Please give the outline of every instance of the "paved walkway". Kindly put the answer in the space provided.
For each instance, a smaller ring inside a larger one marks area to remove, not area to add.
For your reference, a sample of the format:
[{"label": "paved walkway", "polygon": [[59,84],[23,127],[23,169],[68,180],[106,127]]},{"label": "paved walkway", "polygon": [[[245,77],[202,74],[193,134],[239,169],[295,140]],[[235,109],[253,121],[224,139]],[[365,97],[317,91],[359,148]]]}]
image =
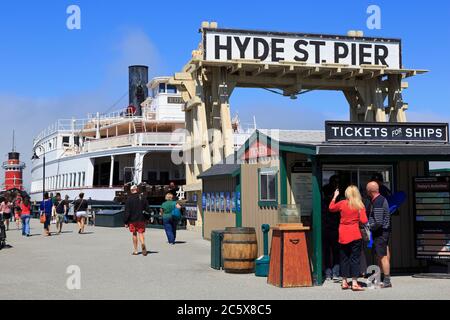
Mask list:
[{"label": "paved walkway", "polygon": [[[131,255],[132,248],[130,233],[124,228],[115,229],[92,227],[87,228],[87,234],[78,235],[75,224],[64,225],[65,233],[44,238],[41,234],[41,226],[38,221],[32,220],[32,238],[23,238],[20,231],[12,230],[8,232],[8,242],[12,247],[0,251],[0,299],[204,299],[450,299],[450,280],[438,280],[416,279],[409,277],[393,277],[394,289],[367,290],[361,293],[340,290],[339,283],[326,283],[323,287],[282,289],[268,285],[265,278],[259,278],[252,275],[234,275],[210,269],[210,242],[201,239],[198,233],[180,230],[178,240],[186,242],[172,246],[166,244],[163,230],[150,229],[147,233],[147,245],[153,253],[146,257]],[[81,274],[81,290],[69,290],[66,284],[69,276],[66,272],[70,265],[79,266]]]}]

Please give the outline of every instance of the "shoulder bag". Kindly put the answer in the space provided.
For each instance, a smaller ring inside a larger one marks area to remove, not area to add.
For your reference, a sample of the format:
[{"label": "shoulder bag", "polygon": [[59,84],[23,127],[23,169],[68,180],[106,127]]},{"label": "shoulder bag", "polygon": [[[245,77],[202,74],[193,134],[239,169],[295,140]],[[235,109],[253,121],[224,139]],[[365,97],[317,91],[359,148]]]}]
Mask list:
[{"label": "shoulder bag", "polygon": [[371,237],[371,232],[368,225],[367,224],[363,224],[360,222],[361,218],[361,214],[359,209],[358,211],[359,215],[359,226],[361,234],[363,241],[368,242],[370,241]]}]

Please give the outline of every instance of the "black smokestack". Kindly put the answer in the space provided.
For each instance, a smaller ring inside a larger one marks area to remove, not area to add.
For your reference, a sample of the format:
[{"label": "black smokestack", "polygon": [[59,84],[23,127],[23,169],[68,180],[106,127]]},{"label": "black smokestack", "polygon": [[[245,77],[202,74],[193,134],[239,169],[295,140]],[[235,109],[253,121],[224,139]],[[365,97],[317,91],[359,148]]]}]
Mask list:
[{"label": "black smokestack", "polygon": [[142,110],[141,103],[147,99],[148,95],[148,90],[147,86],[148,80],[148,67],[140,65],[129,66],[129,104],[135,106],[136,110],[136,116],[142,116]]}]

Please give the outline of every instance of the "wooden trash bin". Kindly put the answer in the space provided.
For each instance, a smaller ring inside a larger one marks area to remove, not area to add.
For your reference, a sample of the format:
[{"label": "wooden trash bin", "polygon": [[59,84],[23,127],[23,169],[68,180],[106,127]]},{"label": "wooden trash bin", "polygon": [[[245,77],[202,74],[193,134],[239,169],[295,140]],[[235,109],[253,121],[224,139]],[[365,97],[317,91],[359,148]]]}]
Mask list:
[{"label": "wooden trash bin", "polygon": [[254,228],[226,228],[223,237],[222,247],[223,269],[228,273],[253,273],[255,270],[255,261],[257,257],[258,250],[256,232]]},{"label": "wooden trash bin", "polygon": [[312,286],[312,280],[311,269],[306,239],[306,231],[310,231],[310,227],[305,227],[301,224],[280,224],[273,228],[272,241],[270,256],[270,265],[269,270],[268,283],[282,288],[289,287],[308,287]]}]

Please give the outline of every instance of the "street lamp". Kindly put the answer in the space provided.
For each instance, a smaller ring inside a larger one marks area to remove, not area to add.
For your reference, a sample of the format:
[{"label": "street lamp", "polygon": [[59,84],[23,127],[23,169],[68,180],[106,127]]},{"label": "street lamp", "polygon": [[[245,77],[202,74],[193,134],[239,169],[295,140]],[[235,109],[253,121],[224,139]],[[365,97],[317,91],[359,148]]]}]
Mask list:
[{"label": "street lamp", "polygon": [[34,153],[31,160],[36,160],[40,159],[36,152],[36,149],[39,148],[42,150],[43,169],[43,199],[44,201],[45,187],[45,168],[46,164],[45,151],[44,147],[41,145],[40,145],[35,148]]}]

